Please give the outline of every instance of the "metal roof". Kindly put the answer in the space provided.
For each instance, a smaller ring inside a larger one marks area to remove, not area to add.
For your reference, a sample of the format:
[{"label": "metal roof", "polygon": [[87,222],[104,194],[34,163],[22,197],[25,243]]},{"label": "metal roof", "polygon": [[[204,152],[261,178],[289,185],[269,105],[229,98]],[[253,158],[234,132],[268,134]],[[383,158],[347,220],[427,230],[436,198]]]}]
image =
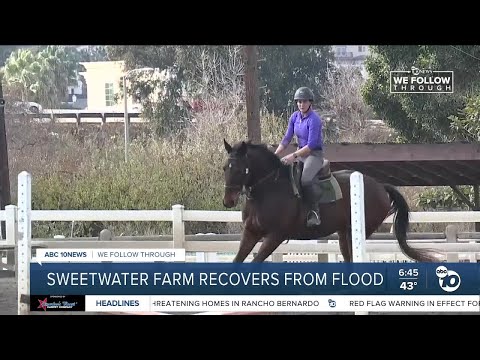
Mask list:
[{"label": "metal roof", "polygon": [[429,144],[398,144],[388,143],[376,144],[372,143],[352,144],[325,144],[325,156],[330,162],[331,170],[352,169],[373,177],[379,181],[398,186],[443,186],[466,185],[480,185],[480,143],[468,143],[457,142],[453,143]]}]

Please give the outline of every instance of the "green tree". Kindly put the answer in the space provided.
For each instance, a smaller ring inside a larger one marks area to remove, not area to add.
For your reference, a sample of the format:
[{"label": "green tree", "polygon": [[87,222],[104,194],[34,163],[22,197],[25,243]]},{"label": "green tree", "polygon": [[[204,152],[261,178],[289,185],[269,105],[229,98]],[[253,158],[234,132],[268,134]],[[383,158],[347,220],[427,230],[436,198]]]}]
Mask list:
[{"label": "green tree", "polygon": [[464,139],[468,141],[480,142],[480,94],[467,97],[466,102],[465,108],[458,111],[458,114],[449,116],[451,117],[448,118],[452,121],[451,126],[458,135],[459,139]]},{"label": "green tree", "polygon": [[27,49],[19,49],[11,54],[6,61],[4,69],[4,76],[6,81],[6,85],[10,87],[10,92],[18,94],[23,101],[29,100],[33,92],[32,89],[38,79],[38,75],[40,71],[40,65],[32,51]]},{"label": "green tree", "polygon": [[[366,62],[368,80],[363,89],[363,97],[376,113],[381,118],[401,135],[401,140],[409,142],[445,142],[462,138],[465,134],[454,127],[450,116],[456,114],[465,107],[467,97],[478,92],[480,84],[480,46],[370,46],[371,53]],[[390,94],[389,72],[393,70],[408,70],[413,66],[423,69],[442,70],[454,71],[454,94]]]},{"label": "green tree", "polygon": [[59,105],[61,102],[66,100],[67,95],[66,90],[68,85],[76,85],[78,76],[77,74],[78,62],[75,57],[75,52],[63,46],[49,46],[38,53],[37,58],[41,66],[40,80],[36,83],[37,88],[34,89],[38,97],[39,101],[51,107]]},{"label": "green tree", "polygon": [[13,45],[1,45],[0,48],[0,67],[4,66],[5,62],[13,51],[14,51],[21,46]]},{"label": "green tree", "polygon": [[295,109],[293,95],[296,89],[302,86],[307,86],[311,88],[315,95],[316,101],[322,103],[324,96],[324,91],[323,86],[326,82],[328,70],[332,70],[333,54],[330,46],[259,46],[259,79],[260,85],[263,90],[261,98],[263,104],[269,112],[274,112],[278,114],[287,114]]},{"label": "green tree", "polygon": [[67,86],[76,84],[78,63],[75,58],[74,51],[63,46],[48,46],[38,50],[30,49],[19,49],[13,52],[7,60],[4,69],[4,74],[6,83],[9,87],[10,93],[19,94],[23,101],[36,101],[48,107],[55,107],[65,100],[67,93]]},{"label": "green tree", "polygon": [[78,61],[82,62],[104,61],[108,60],[107,48],[103,45],[98,45],[94,46],[88,46],[88,47],[84,49],[76,50],[75,55]]}]

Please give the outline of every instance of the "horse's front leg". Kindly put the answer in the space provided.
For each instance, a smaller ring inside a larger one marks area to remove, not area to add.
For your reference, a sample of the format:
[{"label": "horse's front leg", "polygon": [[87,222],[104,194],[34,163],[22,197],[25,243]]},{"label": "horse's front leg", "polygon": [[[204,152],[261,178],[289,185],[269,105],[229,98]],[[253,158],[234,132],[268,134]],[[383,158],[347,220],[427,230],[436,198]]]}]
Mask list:
[{"label": "horse's front leg", "polygon": [[347,228],[346,230],[342,231],[338,231],[339,239],[339,244],[341,253],[343,257],[345,263],[349,263],[352,262],[352,240],[351,229]]},{"label": "horse's front leg", "polygon": [[262,237],[264,234],[259,231],[255,231],[249,227],[245,227],[241,238],[240,243],[239,249],[233,261],[234,262],[243,262],[250,253],[254,247]]},{"label": "horse's front leg", "polygon": [[253,262],[262,262],[272,254],[285,239],[285,237],[279,234],[273,233],[269,233],[264,239],[260,247],[258,252],[252,261]]}]

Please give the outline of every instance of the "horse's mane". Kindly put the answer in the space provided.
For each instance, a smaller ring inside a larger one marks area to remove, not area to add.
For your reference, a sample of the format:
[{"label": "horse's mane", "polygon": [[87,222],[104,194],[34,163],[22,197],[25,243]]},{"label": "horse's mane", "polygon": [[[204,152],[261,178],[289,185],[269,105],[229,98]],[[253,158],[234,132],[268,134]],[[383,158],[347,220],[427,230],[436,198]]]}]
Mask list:
[{"label": "horse's mane", "polygon": [[[260,154],[265,157],[267,161],[280,168],[287,167],[281,161],[279,157],[275,155],[274,151],[270,150],[268,145],[264,143],[257,144],[253,144],[250,140],[244,142],[247,146],[247,153],[253,152],[257,154]],[[233,148],[234,151],[238,150],[242,144],[242,142],[238,142]]]}]

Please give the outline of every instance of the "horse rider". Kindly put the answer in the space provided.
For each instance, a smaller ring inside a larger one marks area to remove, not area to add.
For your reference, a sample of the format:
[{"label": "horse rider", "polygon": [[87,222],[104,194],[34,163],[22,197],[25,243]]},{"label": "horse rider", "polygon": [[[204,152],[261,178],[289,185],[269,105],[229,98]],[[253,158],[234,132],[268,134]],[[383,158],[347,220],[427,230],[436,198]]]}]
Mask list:
[{"label": "horse rider", "polygon": [[301,87],[296,90],[294,97],[298,108],[290,117],[285,135],[275,151],[276,156],[283,151],[290,143],[295,134],[298,140],[298,147],[296,151],[283,157],[281,160],[284,164],[291,164],[297,160],[302,161],[304,165],[301,180],[302,189],[305,196],[306,203],[309,209],[307,216],[307,226],[317,226],[321,224],[319,214],[318,195],[313,183],[313,179],[323,165],[324,160],[323,151],[322,119],[312,108],[314,97],[313,91],[307,87]]}]

